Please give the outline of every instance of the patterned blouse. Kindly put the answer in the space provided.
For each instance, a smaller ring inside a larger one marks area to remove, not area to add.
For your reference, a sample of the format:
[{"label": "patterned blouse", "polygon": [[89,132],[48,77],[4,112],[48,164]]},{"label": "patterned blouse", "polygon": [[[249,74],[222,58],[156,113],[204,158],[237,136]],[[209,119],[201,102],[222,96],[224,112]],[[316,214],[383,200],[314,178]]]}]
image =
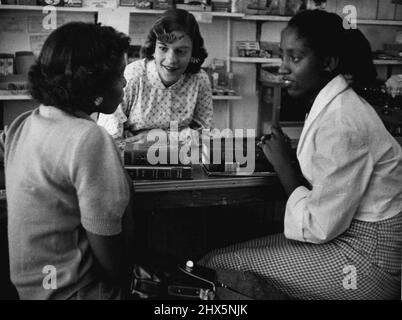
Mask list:
[{"label": "patterned blouse", "polygon": [[110,115],[100,114],[98,120],[98,124],[102,126],[115,138],[119,138],[123,137],[123,130],[129,130],[133,132],[141,130],[157,128],[168,129],[171,121],[177,121],[179,130],[186,128],[193,121],[203,128],[211,128],[213,114],[212,99],[212,93],[210,81],[204,69],[195,74],[183,74],[179,80],[167,89],[160,78],[156,68],[155,60],[151,60],[141,59],[130,64],[126,67],[125,74],[127,84],[124,90],[124,98],[122,103],[118,107],[114,113]]}]

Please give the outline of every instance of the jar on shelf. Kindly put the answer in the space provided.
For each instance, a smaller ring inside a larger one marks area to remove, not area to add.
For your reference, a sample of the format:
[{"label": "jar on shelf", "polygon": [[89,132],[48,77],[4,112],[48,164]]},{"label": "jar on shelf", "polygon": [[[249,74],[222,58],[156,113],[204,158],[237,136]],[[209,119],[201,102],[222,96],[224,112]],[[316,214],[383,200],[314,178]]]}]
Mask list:
[{"label": "jar on shelf", "polygon": [[29,70],[31,66],[34,62],[35,60],[33,52],[29,51],[20,51],[15,53],[16,57],[15,60],[16,70],[16,74],[28,74]]}]

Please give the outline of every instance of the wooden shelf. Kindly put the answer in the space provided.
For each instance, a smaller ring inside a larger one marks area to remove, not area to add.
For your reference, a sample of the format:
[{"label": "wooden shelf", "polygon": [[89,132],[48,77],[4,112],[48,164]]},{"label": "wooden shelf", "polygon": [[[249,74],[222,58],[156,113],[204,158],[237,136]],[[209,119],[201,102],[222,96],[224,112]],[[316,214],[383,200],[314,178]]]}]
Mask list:
[{"label": "wooden shelf", "polygon": [[233,62],[244,63],[259,63],[263,64],[278,65],[278,67],[281,63],[281,59],[277,58],[261,58],[243,57],[232,57],[229,59]]}]

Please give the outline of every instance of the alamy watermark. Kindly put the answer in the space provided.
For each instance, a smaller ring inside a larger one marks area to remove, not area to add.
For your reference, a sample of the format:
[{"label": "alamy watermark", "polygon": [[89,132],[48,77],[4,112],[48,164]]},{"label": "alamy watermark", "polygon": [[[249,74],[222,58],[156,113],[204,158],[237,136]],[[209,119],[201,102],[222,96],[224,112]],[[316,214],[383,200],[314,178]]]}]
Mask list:
[{"label": "alamy watermark", "polygon": [[342,271],[346,275],[343,280],[342,283],[343,288],[346,290],[356,290],[357,288],[357,270],[355,266],[351,265],[348,265],[344,267]]},{"label": "alamy watermark", "polygon": [[[180,164],[184,165],[193,164],[218,164],[235,165],[236,171],[240,174],[248,175],[253,173],[255,169],[255,157],[256,137],[254,129],[235,129],[234,132],[230,129],[219,130],[215,129],[212,131],[208,129],[204,129],[200,132],[194,130],[183,140],[197,143],[180,143],[183,139],[180,135],[177,121],[172,121],[168,132],[161,129],[153,129],[148,132],[146,138],[147,142],[154,143],[147,149],[147,160],[149,164],[154,165],[176,165]],[[224,141],[224,147],[222,147],[222,141]]]},{"label": "alamy watermark", "polygon": [[43,267],[42,272],[45,275],[42,282],[42,285],[45,290],[53,290],[57,289],[57,270],[55,266],[51,265],[47,265]]}]

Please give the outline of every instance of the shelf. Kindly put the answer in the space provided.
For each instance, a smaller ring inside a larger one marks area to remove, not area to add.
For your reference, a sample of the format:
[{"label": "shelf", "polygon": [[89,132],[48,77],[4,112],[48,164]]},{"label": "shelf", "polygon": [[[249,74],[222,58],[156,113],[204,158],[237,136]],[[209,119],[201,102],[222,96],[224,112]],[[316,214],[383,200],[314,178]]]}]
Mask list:
[{"label": "shelf", "polygon": [[[246,20],[256,21],[277,22],[288,22],[293,17],[287,16],[286,16],[264,15],[246,15],[241,19]],[[367,25],[392,26],[402,26],[402,21],[394,20],[385,20],[365,19],[358,19],[356,24]]]},{"label": "shelf", "polygon": [[[4,95],[0,95],[0,101],[9,100],[32,100],[32,98],[28,95],[14,95],[10,94]],[[213,98],[213,100],[236,100],[240,100],[243,98],[240,96],[224,96],[226,95],[218,96],[214,95]]]},{"label": "shelf", "polygon": [[232,57],[229,59],[233,62],[244,63],[257,63],[275,65],[280,66],[281,62],[281,59],[277,58],[260,58],[240,57]]},{"label": "shelf", "polygon": [[292,18],[288,16],[284,16],[266,15],[246,15],[241,19],[246,20],[256,21],[260,21],[283,22],[287,22]]},{"label": "shelf", "polygon": [[21,95],[5,94],[1,94],[0,97],[0,101],[15,100],[32,100],[31,96],[27,95]]},{"label": "shelf", "polygon": [[392,20],[374,20],[358,19],[357,22],[357,24],[370,25],[389,26],[402,26],[402,21]]},{"label": "shelf", "polygon": [[228,100],[241,100],[242,98],[242,96],[233,96],[217,95],[213,95],[213,100],[219,100],[223,101]]},{"label": "shelf", "polygon": [[[15,10],[36,11],[42,11],[44,7],[45,6],[38,6],[18,5],[10,5],[0,4],[0,10]],[[98,12],[99,8],[87,7],[70,7],[56,6],[56,10],[58,11],[67,12],[90,12],[94,13]]]},{"label": "shelf", "polygon": [[[249,63],[266,64],[280,66],[281,62],[281,59],[277,58],[259,58],[239,57],[232,57],[229,59],[233,62],[244,63]],[[375,59],[373,61],[375,65],[402,65],[402,60],[396,60],[398,59],[392,60],[387,60]]]},{"label": "shelf", "polygon": [[[193,14],[202,14],[202,13],[211,15],[214,17],[218,17],[237,18],[242,18],[246,15],[243,13],[233,13],[223,12],[203,11],[189,11]],[[162,14],[165,10],[144,9],[140,9],[133,7],[128,7],[122,6],[119,8],[126,8],[128,9],[130,13],[137,14]]]},{"label": "shelf", "polygon": [[375,59],[374,62],[375,65],[402,65],[402,60],[387,60]]},{"label": "shelf", "polygon": [[[190,11],[193,13],[208,13],[215,17],[240,18],[243,20],[256,21],[279,22],[288,22],[292,17],[288,16],[268,15],[247,15],[243,13],[214,12],[208,11]],[[368,25],[391,26],[402,26],[402,21],[392,20],[361,19],[357,19],[357,24]],[[91,12],[95,13],[104,8],[90,7],[72,7],[56,6],[57,11],[66,12]],[[0,10],[21,10],[42,11],[44,6],[15,5],[0,4]],[[126,8],[130,13],[137,14],[144,14],[157,15],[163,13],[165,10],[143,9],[139,9],[134,7],[124,6],[120,6],[116,8]]]},{"label": "shelf", "polygon": [[[108,8],[86,7],[70,7],[56,6],[56,11],[67,12],[90,12],[97,13],[101,9],[117,9],[115,8]],[[116,8],[121,8],[133,14],[143,14],[156,15],[161,14],[166,10],[143,9],[139,9],[134,7],[124,6],[120,6]],[[42,11],[44,6],[37,6],[15,5],[8,5],[0,4],[0,10],[19,10],[38,11]],[[189,11],[194,14],[198,14],[203,13],[210,14],[214,17],[238,18],[242,18],[246,15],[243,13],[235,13],[221,12],[199,11]]]}]

